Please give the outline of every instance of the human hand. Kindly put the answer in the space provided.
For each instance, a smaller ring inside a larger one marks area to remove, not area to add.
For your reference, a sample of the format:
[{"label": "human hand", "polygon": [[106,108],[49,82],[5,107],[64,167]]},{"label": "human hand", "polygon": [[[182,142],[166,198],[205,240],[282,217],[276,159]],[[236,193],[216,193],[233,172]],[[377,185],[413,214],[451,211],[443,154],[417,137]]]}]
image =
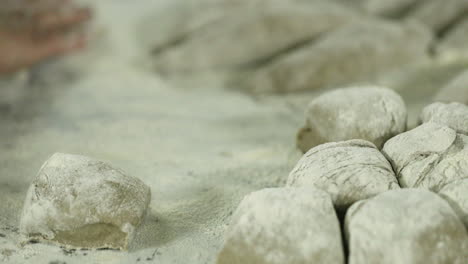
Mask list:
[{"label": "human hand", "polygon": [[0,74],[11,73],[33,65],[47,58],[71,53],[85,47],[86,41],[86,35],[75,32],[77,27],[91,18],[91,11],[87,8],[79,8],[75,7],[67,0],[0,0],[4,2],[0,8]]}]

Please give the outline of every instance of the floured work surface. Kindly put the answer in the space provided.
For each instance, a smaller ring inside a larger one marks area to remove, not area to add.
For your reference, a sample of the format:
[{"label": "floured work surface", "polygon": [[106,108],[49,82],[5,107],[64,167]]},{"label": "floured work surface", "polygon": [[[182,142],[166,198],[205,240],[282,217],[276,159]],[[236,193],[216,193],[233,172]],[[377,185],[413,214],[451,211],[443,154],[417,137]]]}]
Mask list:
[{"label": "floured work surface", "polygon": [[[17,87],[0,87],[1,93],[21,94],[13,97],[15,104],[6,104],[1,100],[0,119],[0,263],[213,263],[221,247],[223,236],[231,215],[244,195],[261,188],[284,186],[288,174],[302,154],[295,147],[295,135],[303,123],[305,106],[318,92],[255,96],[227,89],[220,85],[208,85],[191,82],[180,84],[170,84],[154,73],[145,69],[137,39],[138,21],[152,9],[145,4],[103,1],[96,6],[97,24],[105,29],[107,41],[98,56],[84,56],[78,63],[79,68],[84,69],[74,81],[58,80],[45,84],[25,85],[21,80],[16,83]],[[27,189],[43,161],[56,152],[61,152],[87,155],[114,164],[142,180],[151,187],[152,197],[148,215],[128,251],[99,250],[95,251],[70,249],[39,243],[31,243],[21,246],[18,231],[18,222]],[[378,84],[389,85],[402,95],[408,107],[410,128],[415,124],[422,108],[431,102],[433,95],[468,64],[467,59],[428,62],[403,74],[391,75]],[[155,9],[166,3],[151,4]]]}]

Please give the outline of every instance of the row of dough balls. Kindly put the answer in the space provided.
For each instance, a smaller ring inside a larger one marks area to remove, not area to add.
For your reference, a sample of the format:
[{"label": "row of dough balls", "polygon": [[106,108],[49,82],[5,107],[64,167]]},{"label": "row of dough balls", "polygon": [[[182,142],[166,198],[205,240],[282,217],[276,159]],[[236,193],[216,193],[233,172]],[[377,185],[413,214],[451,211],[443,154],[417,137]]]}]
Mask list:
[{"label": "row of dough balls", "polygon": [[[406,132],[406,109],[403,101],[394,91],[377,87],[356,87],[336,90],[318,97],[309,105],[307,127],[298,134],[307,133],[308,145],[302,149],[307,151],[290,173],[286,187],[260,190],[245,197],[234,214],[217,260],[219,264],[341,263],[345,262],[344,236],[349,252],[348,261],[352,264],[395,263],[434,264],[444,263],[463,264],[468,262],[468,106],[456,103],[435,103],[426,107],[421,114],[422,125]],[[340,230],[340,217],[343,222],[343,231]]]},{"label": "row of dough balls", "polygon": [[[339,220],[333,207],[332,200],[325,191],[312,187],[304,187],[298,188],[287,187],[261,190],[250,194],[245,197],[233,215],[231,224],[226,232],[225,241],[217,259],[217,264],[282,264],[287,263],[344,264],[345,255]],[[442,263],[465,264],[468,257],[468,234],[460,220],[447,202],[432,192],[422,189],[398,189],[385,192],[367,200],[359,201],[350,207],[345,218],[344,231],[349,250],[348,263],[355,264],[393,264],[397,263],[420,264],[438,264]]]},{"label": "row of dough balls", "polygon": [[[406,131],[407,121],[407,112],[405,104],[401,97],[394,91],[386,88],[370,86],[337,89],[324,94],[311,101],[307,108],[305,126],[297,133],[297,146],[305,153],[311,148],[323,143],[340,141],[352,139],[363,139],[371,142],[381,149],[387,140]],[[423,111],[420,117],[422,122],[433,121],[450,127],[461,133],[468,134],[468,111],[466,105],[454,102],[445,104],[439,102],[427,106]]]},{"label": "row of dough balls", "polygon": [[[289,176],[288,185],[292,187],[307,186],[325,191],[341,214],[351,205],[389,190],[397,190],[401,187],[424,187],[439,193],[451,203],[468,227],[467,171],[468,167],[467,106],[460,104],[433,104],[424,109],[421,120],[427,122],[417,128],[394,137],[386,142],[381,152],[370,140],[381,146],[389,138],[405,130],[406,114],[403,101],[397,94],[387,89],[374,87],[362,87],[338,90],[322,96],[311,104],[318,113],[328,114],[317,106],[322,100],[324,107],[333,106],[330,113],[339,113],[324,119],[323,126],[346,119],[348,127],[334,127],[322,135],[330,136],[327,140],[337,140],[332,130],[340,130],[342,139],[361,137],[368,140],[351,140],[322,144],[308,151]],[[130,176],[106,163],[82,156],[56,153],[46,161],[29,188],[21,217],[20,230],[29,239],[48,241],[75,247],[126,249],[146,213],[151,197],[150,188],[138,179]],[[340,92],[335,98],[346,97],[353,104],[338,103],[323,99]],[[366,117],[366,123],[359,123],[354,120],[357,116]],[[361,130],[350,128],[357,125],[362,126]],[[375,117],[381,115],[381,120]]]}]

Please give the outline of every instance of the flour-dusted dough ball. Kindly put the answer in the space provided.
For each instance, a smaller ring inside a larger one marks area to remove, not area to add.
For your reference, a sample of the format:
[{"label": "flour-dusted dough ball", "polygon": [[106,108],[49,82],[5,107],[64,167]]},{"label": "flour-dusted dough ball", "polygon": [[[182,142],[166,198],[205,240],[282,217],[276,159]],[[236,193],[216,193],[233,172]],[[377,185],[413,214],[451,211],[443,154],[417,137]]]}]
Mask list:
[{"label": "flour-dusted dough ball", "polygon": [[218,256],[217,264],[245,264],[249,263],[262,264],[307,263],[324,264],[344,264],[344,259],[339,222],[328,194],[320,190],[311,188],[270,188],[251,193],[244,198],[233,215],[231,223],[225,237],[225,241],[221,251]]},{"label": "flour-dusted dough ball", "polygon": [[466,16],[464,20],[454,26],[444,35],[442,40],[438,43],[437,50],[439,54],[447,54],[452,56],[456,56],[461,54],[468,55],[468,48],[466,44],[468,41],[468,16]]},{"label": "flour-dusted dough ball", "polygon": [[355,87],[338,89],[324,94],[314,99],[308,106],[306,114],[306,124],[299,132],[297,136],[297,146],[304,152],[317,145],[328,142],[340,141],[354,139],[362,139],[367,140],[373,143],[379,148],[383,147],[384,142],[392,137],[405,131],[407,120],[407,113],[405,105],[401,97],[392,90],[380,87],[370,86],[364,86],[362,87]]},{"label": "flour-dusted dough ball", "polygon": [[468,105],[468,69],[459,74],[445,86],[435,95],[434,100],[441,102],[457,102],[462,103]]},{"label": "flour-dusted dough ball", "polygon": [[343,211],[347,209],[350,205],[357,201],[368,198],[385,191],[399,188],[395,175],[390,164],[374,145],[368,141],[360,140],[351,140],[347,141],[328,143],[318,146],[308,151],[299,161],[291,172],[288,178],[287,185],[297,187],[315,187],[326,191],[330,194],[335,205],[338,210]]},{"label": "flour-dusted dough ball", "polygon": [[468,106],[463,104],[457,103],[450,103],[446,104],[437,102],[427,106],[423,110],[421,116],[421,121],[425,123],[428,122],[434,122],[440,124],[445,125],[457,131],[457,133],[460,133],[468,135]]},{"label": "flour-dusted dough ball", "polygon": [[468,1],[464,0],[448,0],[444,1],[436,0],[419,0],[419,4],[416,4],[414,8],[410,10],[406,16],[407,19],[413,19],[418,21],[422,23],[437,33],[441,33],[445,30],[458,19],[466,14],[468,10]]},{"label": "flour-dusted dough ball", "polygon": [[155,55],[155,66],[158,70],[168,73],[177,73],[238,68],[259,63],[287,49],[309,41],[323,33],[342,25],[356,18],[353,12],[333,2],[320,2],[309,4],[291,1],[267,1],[258,8],[246,5],[244,9],[237,8],[223,18],[193,32],[175,45],[168,47]]},{"label": "flour-dusted dough ball", "polygon": [[450,183],[445,186],[439,191],[439,195],[447,201],[458,215],[465,225],[468,231],[468,178],[458,180]]},{"label": "flour-dusted dough ball", "polygon": [[422,0],[364,0],[363,7],[366,11],[372,14],[391,17],[398,17],[400,16],[411,7]]},{"label": "flour-dusted dough ball", "polygon": [[292,51],[278,58],[271,63],[255,72],[252,77],[247,80],[249,88],[257,92],[288,92],[304,90],[314,90],[329,87],[334,87],[377,80],[382,73],[398,69],[402,66],[428,59],[427,50],[432,38],[432,34],[428,29],[417,23],[395,23],[384,20],[374,19],[365,19],[358,22],[348,24],[326,34],[315,42]]},{"label": "flour-dusted dough ball", "polygon": [[345,230],[350,254],[349,259],[349,264],[394,264],[398,263],[413,264],[466,264],[468,259],[468,234],[460,220],[446,201],[430,191],[419,189],[401,189],[383,193],[371,199],[355,203],[347,212],[345,222]]},{"label": "flour-dusted dough ball", "polygon": [[400,184],[403,187],[426,188],[436,191],[452,181],[464,178],[468,178],[468,136],[461,134],[450,128],[433,122],[428,122],[409,131],[394,137],[387,142],[382,150],[392,164]]},{"label": "flour-dusted dough ball", "polygon": [[84,156],[56,153],[45,162],[29,188],[21,217],[20,229],[23,234],[32,239],[46,240],[60,243],[68,246],[84,248],[107,248],[126,249],[129,242],[135,230],[140,224],[145,214],[150,201],[150,188],[137,178],[128,176],[122,171],[102,162]]}]

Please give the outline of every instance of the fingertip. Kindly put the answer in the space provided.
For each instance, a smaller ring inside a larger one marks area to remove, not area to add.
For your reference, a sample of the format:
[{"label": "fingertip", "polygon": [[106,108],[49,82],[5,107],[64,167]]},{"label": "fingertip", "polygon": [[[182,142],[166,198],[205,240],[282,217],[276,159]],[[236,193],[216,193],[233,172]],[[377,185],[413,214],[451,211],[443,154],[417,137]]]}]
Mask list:
[{"label": "fingertip", "polygon": [[67,47],[65,51],[66,53],[71,52],[79,51],[84,49],[87,47],[88,39],[86,36],[80,36],[75,40]]},{"label": "fingertip", "polygon": [[48,40],[41,44],[43,48],[40,52],[40,57],[45,57],[60,56],[65,55],[79,51],[85,49],[87,45],[87,36],[78,36],[76,37],[58,37]]},{"label": "fingertip", "polygon": [[90,19],[93,17],[93,11],[92,9],[88,7],[84,7],[83,9],[82,7],[82,11],[83,13],[85,18]]},{"label": "fingertip", "polygon": [[92,17],[92,10],[89,8],[79,8],[66,12],[52,12],[46,13],[39,15],[38,22],[38,28],[40,32],[53,30],[73,27],[90,20]]}]

